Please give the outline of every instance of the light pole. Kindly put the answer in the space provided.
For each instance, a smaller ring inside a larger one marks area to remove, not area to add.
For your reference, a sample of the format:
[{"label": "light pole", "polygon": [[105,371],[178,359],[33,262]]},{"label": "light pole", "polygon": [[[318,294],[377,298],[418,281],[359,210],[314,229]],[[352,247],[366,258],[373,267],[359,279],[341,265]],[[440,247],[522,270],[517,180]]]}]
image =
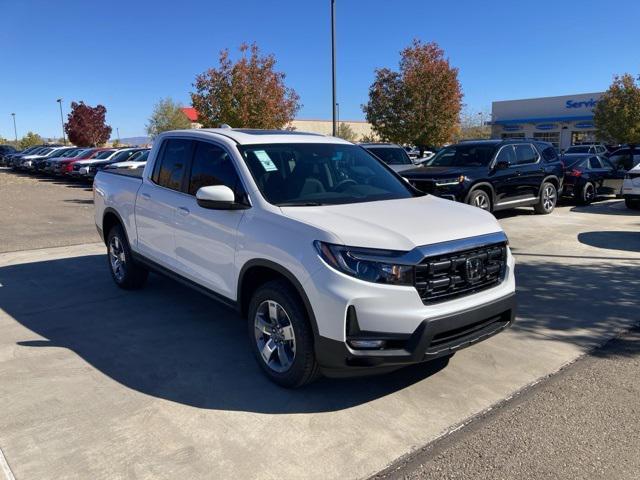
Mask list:
[{"label": "light pole", "polygon": [[119,129],[120,128],[116,127],[117,135],[117,143],[120,144],[120,138]]},{"label": "light pole", "polygon": [[17,148],[18,137],[17,134],[16,122],[15,118],[16,114],[15,113],[11,113],[11,115],[13,118],[14,129],[14,133],[16,145]]},{"label": "light pole", "polygon": [[480,126],[482,129],[483,125],[483,112],[479,112],[478,114],[480,119]]},{"label": "light pole", "polygon": [[339,103],[336,103],[336,122],[337,126],[336,130],[338,131],[340,127],[339,128],[340,116],[340,110]]},{"label": "light pole", "polygon": [[336,136],[337,130],[337,114],[336,91],[336,66],[335,37],[335,0],[331,0],[331,34],[332,56],[332,128],[333,136]]},{"label": "light pole", "polygon": [[59,102],[60,110],[61,124],[62,132],[62,136],[64,145],[66,145],[66,140],[64,128],[64,124],[62,108],[62,98],[59,98],[56,100],[58,104]]}]

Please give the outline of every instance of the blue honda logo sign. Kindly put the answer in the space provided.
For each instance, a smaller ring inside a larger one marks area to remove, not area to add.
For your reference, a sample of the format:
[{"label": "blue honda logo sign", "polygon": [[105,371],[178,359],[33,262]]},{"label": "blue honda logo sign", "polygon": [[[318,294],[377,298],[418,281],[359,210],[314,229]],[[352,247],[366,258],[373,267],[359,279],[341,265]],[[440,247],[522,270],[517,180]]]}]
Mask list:
[{"label": "blue honda logo sign", "polygon": [[556,124],[550,123],[546,123],[548,124],[540,124],[536,125],[536,129],[539,130],[551,130],[556,129]]}]

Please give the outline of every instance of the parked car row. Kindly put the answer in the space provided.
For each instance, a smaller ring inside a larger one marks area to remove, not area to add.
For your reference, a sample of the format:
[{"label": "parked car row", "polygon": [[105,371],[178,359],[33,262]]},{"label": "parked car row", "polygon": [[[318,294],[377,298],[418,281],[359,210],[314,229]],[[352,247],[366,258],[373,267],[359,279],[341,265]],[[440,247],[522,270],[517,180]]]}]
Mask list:
[{"label": "parked car row", "polygon": [[15,152],[4,156],[3,163],[15,170],[47,174],[59,176],[67,176],[80,179],[92,179],[99,170],[106,168],[113,168],[123,162],[135,162],[135,168],[141,168],[144,164],[149,149],[136,147],[119,148],[99,147],[51,146],[52,145],[32,147],[20,152]]}]

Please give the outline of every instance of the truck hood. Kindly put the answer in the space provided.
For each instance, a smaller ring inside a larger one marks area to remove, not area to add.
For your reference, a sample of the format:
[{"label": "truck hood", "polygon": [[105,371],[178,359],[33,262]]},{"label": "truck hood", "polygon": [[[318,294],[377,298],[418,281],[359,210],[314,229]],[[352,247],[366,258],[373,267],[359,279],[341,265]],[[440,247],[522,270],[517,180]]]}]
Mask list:
[{"label": "truck hood", "polygon": [[373,248],[407,251],[419,246],[472,237],[502,231],[501,227],[493,215],[475,207],[427,195],[427,196],[404,199],[315,207],[309,206],[281,207],[283,215],[331,233],[338,237],[344,245]]}]

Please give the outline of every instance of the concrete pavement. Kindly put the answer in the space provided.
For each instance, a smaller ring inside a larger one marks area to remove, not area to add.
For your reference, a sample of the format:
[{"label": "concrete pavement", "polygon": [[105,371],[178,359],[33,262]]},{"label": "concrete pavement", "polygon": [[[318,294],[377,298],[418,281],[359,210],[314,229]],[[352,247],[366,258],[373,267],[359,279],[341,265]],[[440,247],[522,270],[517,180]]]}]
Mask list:
[{"label": "concrete pavement", "polygon": [[137,293],[117,290],[108,274],[103,245],[87,245],[0,254],[0,396],[3,400],[3,414],[0,418],[0,445],[16,478],[319,478],[363,478],[377,472],[401,456],[423,446],[524,387],[545,377],[634,323],[638,318],[639,215],[626,210],[618,200],[587,207],[562,207],[550,216],[530,216],[526,210],[500,215],[518,262],[517,275],[520,309],[515,328],[455,355],[449,362],[418,366],[380,377],[338,380],[323,379],[300,392],[283,390],[265,380],[250,355],[243,323],[235,313],[169,280],[153,275],[146,289]]}]

